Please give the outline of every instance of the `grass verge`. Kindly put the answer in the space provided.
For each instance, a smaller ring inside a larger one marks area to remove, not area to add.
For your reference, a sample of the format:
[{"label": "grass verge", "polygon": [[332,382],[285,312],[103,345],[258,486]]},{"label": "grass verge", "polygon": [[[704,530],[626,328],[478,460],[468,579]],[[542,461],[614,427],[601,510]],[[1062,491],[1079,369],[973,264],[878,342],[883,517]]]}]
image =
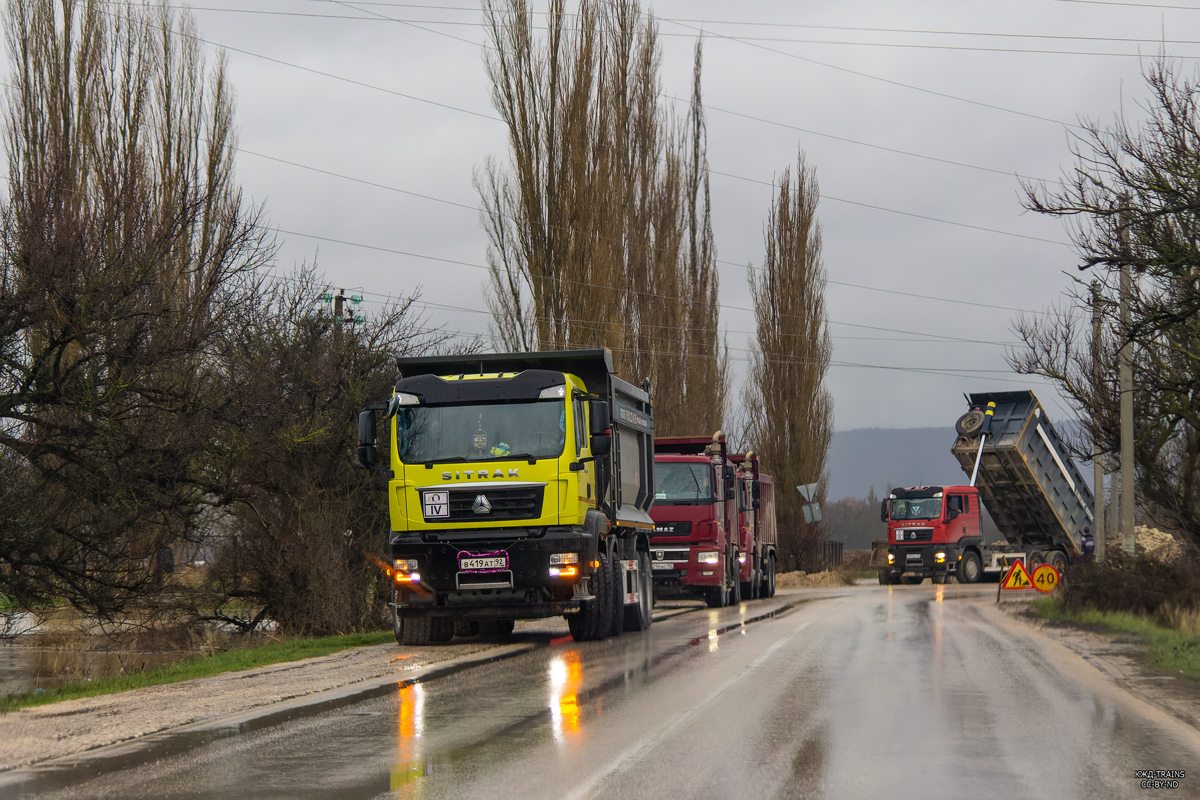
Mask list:
[{"label": "grass verge", "polygon": [[393,640],[392,631],[306,639],[296,639],[273,642],[260,646],[231,650],[181,661],[145,672],[70,683],[38,693],[30,692],[0,697],[0,713],[22,708],[42,705],[63,700],[117,693],[137,688],[159,685],[327,655],[347,649],[385,643]]},{"label": "grass verge", "polygon": [[1149,666],[1160,671],[1184,674],[1193,677],[1200,678],[1200,637],[1184,633],[1158,625],[1140,616],[1124,612],[1085,610],[1074,612],[1068,611],[1052,598],[1044,598],[1032,601],[1031,605],[1039,616],[1044,619],[1098,627],[1108,632],[1130,633],[1141,637],[1146,643],[1146,659]]}]

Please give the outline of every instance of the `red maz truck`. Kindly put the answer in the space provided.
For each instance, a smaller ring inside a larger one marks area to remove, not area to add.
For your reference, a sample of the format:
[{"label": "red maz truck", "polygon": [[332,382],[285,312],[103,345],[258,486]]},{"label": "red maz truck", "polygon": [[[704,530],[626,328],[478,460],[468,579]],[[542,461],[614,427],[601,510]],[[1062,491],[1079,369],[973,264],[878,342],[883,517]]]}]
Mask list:
[{"label": "red maz truck", "polygon": [[738,513],[736,499],[736,465],[729,457],[725,436],[719,432],[710,437],[660,437],[655,439],[655,501],[649,513],[656,527],[649,543],[655,597],[701,596],[710,607],[721,607],[739,603],[741,599],[738,554]]},{"label": "red maz truck", "polygon": [[718,432],[711,437],[661,437],[655,439],[655,503],[650,512],[656,527],[649,546],[656,597],[701,596],[711,608],[736,604],[743,599],[773,596],[775,589],[776,559],[776,534],[773,479],[760,471],[757,454],[729,455],[725,436]]},{"label": "red maz truck", "polygon": [[773,597],[775,590],[777,533],[776,528],[773,478],[761,472],[757,454],[750,450],[746,454],[733,456],[733,460],[738,463],[737,480],[737,496],[740,534],[738,546],[738,558],[740,566],[739,580],[741,595],[744,599]]}]

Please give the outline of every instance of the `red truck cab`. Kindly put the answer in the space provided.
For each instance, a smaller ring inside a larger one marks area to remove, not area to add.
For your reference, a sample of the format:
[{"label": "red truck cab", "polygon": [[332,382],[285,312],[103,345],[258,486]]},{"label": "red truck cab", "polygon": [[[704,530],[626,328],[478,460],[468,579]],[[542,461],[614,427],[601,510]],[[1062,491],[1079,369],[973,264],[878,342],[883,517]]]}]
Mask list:
[{"label": "red truck cab", "polygon": [[649,513],[656,526],[650,544],[652,574],[656,597],[701,596],[711,608],[739,603],[741,598],[738,531],[737,466],[729,457],[724,436],[719,432],[711,437],[663,437],[655,439],[655,501]]},{"label": "red truck cab", "polygon": [[980,497],[977,489],[970,486],[928,486],[894,489],[881,505],[881,519],[887,523],[888,549],[888,566],[879,570],[880,584],[919,584],[928,576],[934,584],[945,583],[952,575],[967,583],[977,582],[981,573],[980,548],[983,541],[980,524]]}]

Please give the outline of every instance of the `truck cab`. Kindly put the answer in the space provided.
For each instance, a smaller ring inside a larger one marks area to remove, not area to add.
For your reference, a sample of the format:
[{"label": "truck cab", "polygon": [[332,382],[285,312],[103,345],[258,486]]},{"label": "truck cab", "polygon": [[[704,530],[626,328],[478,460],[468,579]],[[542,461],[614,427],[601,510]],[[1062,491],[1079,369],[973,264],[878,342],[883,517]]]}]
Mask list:
[{"label": "truck cab", "polygon": [[880,583],[885,585],[898,583],[917,584],[929,577],[933,583],[944,583],[953,575],[965,582],[977,582],[980,572],[980,551],[983,541],[980,524],[980,499],[978,490],[969,486],[927,486],[894,489],[881,504],[881,519],[887,523],[888,566],[879,570]]},{"label": "truck cab", "polygon": [[663,597],[701,596],[711,608],[740,603],[740,572],[738,539],[740,514],[736,500],[737,468],[729,457],[724,436],[718,431],[713,437],[660,437],[655,440],[655,502],[650,512],[655,525],[650,544],[651,565],[656,595]]}]

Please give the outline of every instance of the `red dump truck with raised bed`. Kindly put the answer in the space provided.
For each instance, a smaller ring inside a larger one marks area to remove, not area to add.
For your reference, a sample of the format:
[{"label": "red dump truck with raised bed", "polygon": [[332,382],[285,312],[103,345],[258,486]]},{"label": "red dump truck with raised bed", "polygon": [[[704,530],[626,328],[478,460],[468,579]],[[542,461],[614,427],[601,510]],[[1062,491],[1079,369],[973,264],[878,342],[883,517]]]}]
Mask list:
[{"label": "red dump truck with raised bed", "polygon": [[[880,584],[921,583],[927,576],[936,584],[955,578],[962,583],[978,582],[986,572],[999,573],[1019,558],[1031,570],[1044,562],[1061,569],[1085,552],[1084,539],[1092,525],[1092,493],[1035,396],[1029,391],[975,393],[968,396],[970,408],[956,423],[956,437],[951,451],[963,470],[971,477],[969,485],[943,485],[893,489],[881,505],[881,519],[888,524],[888,565],[879,567]],[[980,523],[981,504],[986,507],[1006,541],[1002,543],[984,543]]]}]

